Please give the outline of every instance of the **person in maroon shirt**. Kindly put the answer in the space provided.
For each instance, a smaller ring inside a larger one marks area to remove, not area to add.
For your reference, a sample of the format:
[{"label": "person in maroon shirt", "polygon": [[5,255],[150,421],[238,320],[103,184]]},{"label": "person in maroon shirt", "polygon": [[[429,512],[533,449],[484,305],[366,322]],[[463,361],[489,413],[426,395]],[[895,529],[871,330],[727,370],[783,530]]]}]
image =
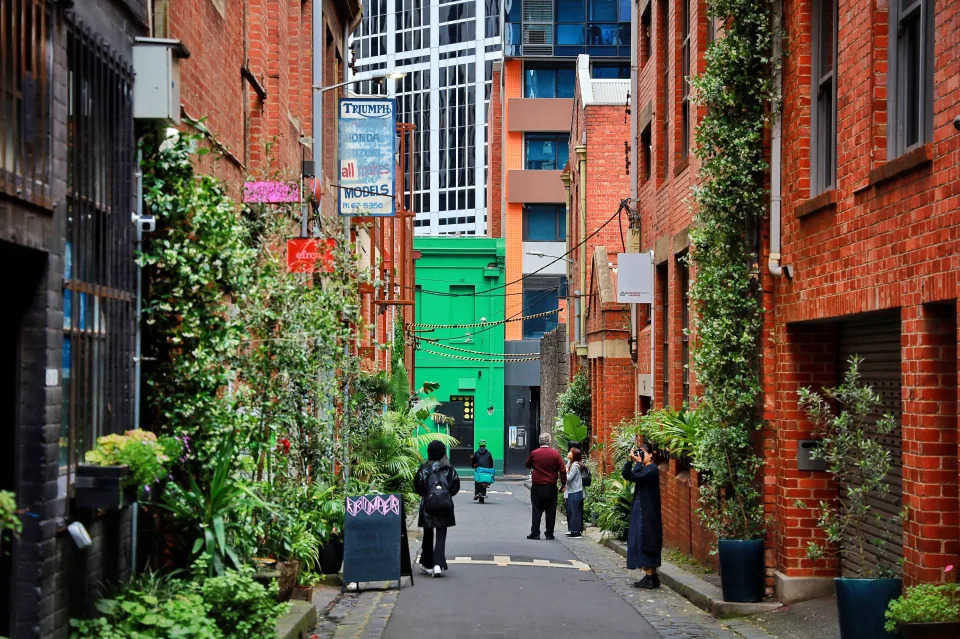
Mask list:
[{"label": "person in maroon shirt", "polygon": [[541,517],[546,512],[545,539],[553,540],[558,498],[558,479],[561,485],[560,491],[566,488],[566,471],[564,461],[560,453],[551,446],[551,436],[545,432],[539,436],[540,447],[530,453],[525,465],[531,470],[531,489],[532,521],[531,534],[526,537],[530,539],[539,539]]}]

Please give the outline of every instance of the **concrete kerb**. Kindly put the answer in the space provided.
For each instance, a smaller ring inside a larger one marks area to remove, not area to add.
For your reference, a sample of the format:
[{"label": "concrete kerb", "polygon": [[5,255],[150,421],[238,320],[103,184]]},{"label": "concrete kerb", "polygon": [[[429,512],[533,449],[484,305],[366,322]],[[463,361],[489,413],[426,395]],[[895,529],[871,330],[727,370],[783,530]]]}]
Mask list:
[{"label": "concrete kerb", "polygon": [[[783,606],[778,602],[741,603],[724,601],[720,588],[683,570],[670,562],[664,561],[658,571],[662,583],[715,617],[721,618],[771,612]],[[587,533],[590,537],[624,557],[627,555],[626,545],[614,539],[594,533]]]},{"label": "concrete kerb", "polygon": [[289,611],[278,619],[276,626],[276,635],[278,639],[297,639],[314,629],[317,617],[317,611],[313,603],[300,600],[293,600]]}]

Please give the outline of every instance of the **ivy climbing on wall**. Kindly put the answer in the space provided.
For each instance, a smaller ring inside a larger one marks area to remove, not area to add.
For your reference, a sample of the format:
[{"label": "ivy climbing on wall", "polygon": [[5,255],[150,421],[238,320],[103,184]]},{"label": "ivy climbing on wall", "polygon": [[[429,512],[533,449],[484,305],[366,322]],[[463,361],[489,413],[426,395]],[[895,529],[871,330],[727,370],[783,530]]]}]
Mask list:
[{"label": "ivy climbing on wall", "polygon": [[755,241],[760,221],[766,213],[765,175],[769,167],[764,155],[764,134],[779,101],[773,80],[779,60],[774,47],[773,3],[768,0],[709,0],[708,11],[723,28],[706,53],[706,71],[692,80],[699,102],[707,111],[696,132],[696,153],[701,162],[700,184],[694,191],[697,213],[691,236],[696,277],[689,292],[696,310],[693,366],[703,393],[697,408],[703,431],[695,452],[696,464],[706,483],[701,489],[701,519],[720,538],[755,538],[763,535],[765,522],[757,474],[763,462],[752,446],[751,433],[760,428],[759,399],[761,393],[759,351],[763,312]]}]

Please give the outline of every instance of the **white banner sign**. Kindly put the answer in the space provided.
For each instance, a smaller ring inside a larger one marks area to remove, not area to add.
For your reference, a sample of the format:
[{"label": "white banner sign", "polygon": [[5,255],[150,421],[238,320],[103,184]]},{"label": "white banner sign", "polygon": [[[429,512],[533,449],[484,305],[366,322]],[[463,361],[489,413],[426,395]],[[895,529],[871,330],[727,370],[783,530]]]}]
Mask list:
[{"label": "white banner sign", "polygon": [[393,98],[347,98],[339,100],[339,215],[344,216],[391,216],[395,214],[396,119],[395,104]]},{"label": "white banner sign", "polygon": [[654,274],[653,253],[619,253],[618,257],[617,280],[617,301],[623,303],[653,304]]}]

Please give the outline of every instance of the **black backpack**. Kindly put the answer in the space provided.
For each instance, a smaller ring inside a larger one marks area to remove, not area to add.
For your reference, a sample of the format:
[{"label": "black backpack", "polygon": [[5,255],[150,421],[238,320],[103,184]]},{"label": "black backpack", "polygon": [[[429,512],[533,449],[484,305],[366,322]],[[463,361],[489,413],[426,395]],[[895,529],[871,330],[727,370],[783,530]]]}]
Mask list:
[{"label": "black backpack", "polygon": [[431,514],[442,514],[452,512],[454,508],[452,496],[450,495],[449,484],[446,470],[440,468],[438,463],[434,463],[428,477],[427,490],[424,500],[424,507],[426,511]]},{"label": "black backpack", "polygon": [[592,476],[590,471],[585,464],[580,463],[581,478],[583,487],[587,487],[591,486],[592,482]]}]

